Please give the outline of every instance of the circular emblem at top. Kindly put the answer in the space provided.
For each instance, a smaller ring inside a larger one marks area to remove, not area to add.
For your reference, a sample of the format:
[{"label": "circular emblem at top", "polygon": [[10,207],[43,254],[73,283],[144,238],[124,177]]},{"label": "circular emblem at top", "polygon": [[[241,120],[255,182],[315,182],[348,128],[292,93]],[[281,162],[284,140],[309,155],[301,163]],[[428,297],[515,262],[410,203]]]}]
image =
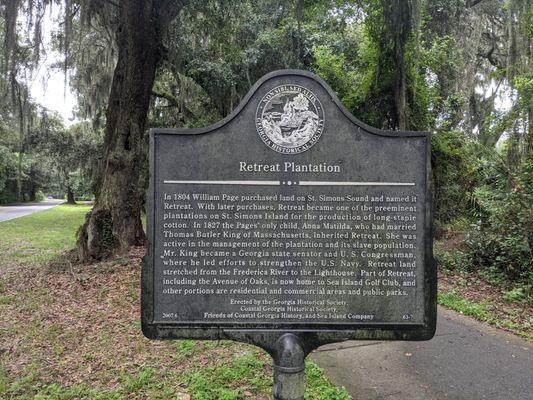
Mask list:
[{"label": "circular emblem at top", "polygon": [[317,96],[309,90],[299,85],[287,84],[273,88],[262,98],[256,112],[256,125],[259,135],[265,144],[274,151],[285,154],[296,154],[304,152],[310,148],[319,140],[324,128],[324,110]]}]

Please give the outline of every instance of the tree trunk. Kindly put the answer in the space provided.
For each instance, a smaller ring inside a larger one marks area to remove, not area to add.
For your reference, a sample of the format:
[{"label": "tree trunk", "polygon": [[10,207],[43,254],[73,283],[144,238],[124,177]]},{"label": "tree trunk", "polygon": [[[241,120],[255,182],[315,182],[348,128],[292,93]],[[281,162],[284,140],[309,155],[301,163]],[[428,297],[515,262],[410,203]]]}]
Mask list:
[{"label": "tree trunk", "polygon": [[116,252],[126,251],[130,246],[144,244],[145,236],[141,222],[141,207],[139,185],[139,179],[142,145],[150,98],[155,76],[156,67],[161,57],[161,32],[165,25],[177,14],[178,8],[175,1],[165,0],[123,0],[120,4],[120,14],[117,32],[118,58],[114,74],[108,103],[104,145],[104,157],[101,169],[101,183],[95,206],[87,215],[78,237],[77,248],[80,261],[86,262],[105,258]]},{"label": "tree trunk", "polygon": [[[393,97],[391,107],[393,110],[389,115],[388,127],[403,130],[408,130],[410,126],[409,117],[408,80],[408,73],[405,54],[406,48],[410,38],[413,24],[412,8],[411,4],[413,0],[381,0],[380,3],[382,15],[382,20],[378,22],[382,25],[380,37],[377,39],[380,45],[381,59],[378,63],[377,70],[376,79],[380,79],[380,70],[391,70],[389,79],[393,80],[392,84],[385,89],[389,92],[387,95]],[[393,68],[389,67],[392,62]],[[383,75],[387,75],[386,71]]]},{"label": "tree trunk", "polygon": [[528,155],[529,152],[533,152],[533,106],[529,105],[527,109],[527,128],[526,149],[526,157],[530,157]]},{"label": "tree trunk", "polygon": [[70,184],[67,184],[67,204],[76,204],[74,194],[74,192],[73,192]]},{"label": "tree trunk", "polygon": [[63,173],[65,181],[66,190],[67,194],[67,204],[76,204],[75,199],[74,193],[72,189],[72,185],[70,179],[70,175],[68,171],[69,170],[64,170]]},{"label": "tree trunk", "polygon": [[303,49],[302,29],[303,13],[305,5],[303,0],[297,0],[296,3],[295,17],[297,22],[297,35],[298,33],[297,42],[296,56],[297,64],[298,68],[302,68],[304,64]]},{"label": "tree trunk", "polygon": [[22,184],[23,186],[22,177],[22,167],[24,147],[24,125],[25,101],[23,106],[21,90],[19,85],[19,92],[17,98],[18,109],[19,115],[19,131],[18,154],[17,177],[17,195],[19,203],[24,201],[23,191]]},{"label": "tree trunk", "polygon": [[36,200],[36,191],[37,193],[36,187],[33,183],[32,181],[30,184],[29,201],[31,202],[35,202]]},{"label": "tree trunk", "polygon": [[407,90],[407,72],[404,53],[406,44],[412,29],[411,2],[402,0],[396,0],[391,2],[392,12],[390,19],[391,30],[394,37],[394,60],[396,72],[396,80],[394,88],[394,93],[397,123],[400,130],[409,130]]},{"label": "tree trunk", "polygon": [[409,125],[407,109],[407,78],[403,52],[404,52],[404,46],[399,37],[397,40],[395,47],[395,58],[397,74],[397,77],[394,89],[396,114],[399,130],[409,130]]},{"label": "tree trunk", "polygon": [[20,133],[19,148],[18,156],[17,173],[17,198],[19,202],[23,202],[24,200],[22,189],[22,143],[21,145],[22,139],[22,133]]}]

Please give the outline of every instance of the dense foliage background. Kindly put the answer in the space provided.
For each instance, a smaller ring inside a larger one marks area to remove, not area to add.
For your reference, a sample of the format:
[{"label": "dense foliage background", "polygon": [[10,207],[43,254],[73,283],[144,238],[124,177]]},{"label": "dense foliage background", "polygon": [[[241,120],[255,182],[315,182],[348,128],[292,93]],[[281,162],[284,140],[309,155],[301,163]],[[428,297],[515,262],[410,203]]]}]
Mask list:
[{"label": "dense foliage background", "polygon": [[[531,296],[533,229],[533,127],[533,71],[531,67],[532,0],[357,0],[351,1],[329,0],[190,0],[162,27],[160,57],[150,98],[148,127],[198,127],[217,121],[232,111],[257,79],[269,71],[286,68],[308,69],[325,79],[346,106],[359,119],[373,126],[386,129],[432,130],[435,197],[435,232],[438,238],[457,238],[453,249],[437,250],[437,257],[449,268],[483,271],[490,279],[515,281],[519,296]],[[97,198],[101,185],[101,169],[106,118],[115,106],[108,102],[121,43],[114,28],[121,17],[121,2],[101,0],[9,0],[3,3],[0,30],[4,49],[0,56],[0,203],[35,200],[46,194],[65,196],[70,200]],[[78,99],[77,123],[66,127],[61,118],[33,101],[28,89],[44,52],[62,54],[55,67],[62,69]],[[141,197],[146,183],[147,164],[143,155],[137,191]],[[45,22],[53,28],[49,47],[43,46],[42,27]],[[49,9],[60,9],[58,21],[52,18]],[[141,154],[146,154],[146,141],[144,136]]]}]

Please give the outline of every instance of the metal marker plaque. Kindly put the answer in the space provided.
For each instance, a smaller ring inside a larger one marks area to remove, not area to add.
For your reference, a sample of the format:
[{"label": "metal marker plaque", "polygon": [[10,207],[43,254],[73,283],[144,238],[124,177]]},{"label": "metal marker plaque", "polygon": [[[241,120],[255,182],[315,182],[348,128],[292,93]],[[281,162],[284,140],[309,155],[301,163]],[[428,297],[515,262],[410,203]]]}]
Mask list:
[{"label": "metal marker plaque", "polygon": [[326,84],[311,73],[290,70],[272,73],[260,80],[231,115],[213,126],[201,129],[152,129],[150,145],[151,180],[148,195],[148,227],[149,249],[143,270],[143,331],[150,338],[228,338],[250,342],[268,349],[283,332],[297,333],[305,341],[305,334],[313,338],[307,347],[345,339],[369,338],[417,340],[430,338],[434,334],[436,314],[436,281],[431,248],[429,170],[429,134],[425,132],[391,132],[378,130],[363,124],[346,111]]}]

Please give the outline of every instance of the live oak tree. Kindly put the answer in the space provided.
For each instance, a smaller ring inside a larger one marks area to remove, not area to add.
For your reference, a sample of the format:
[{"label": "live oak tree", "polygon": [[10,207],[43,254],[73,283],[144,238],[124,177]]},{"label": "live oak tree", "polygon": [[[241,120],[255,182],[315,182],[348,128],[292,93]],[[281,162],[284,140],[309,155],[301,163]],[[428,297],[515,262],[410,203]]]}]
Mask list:
[{"label": "live oak tree", "polygon": [[[185,1],[173,0],[67,0],[55,3],[49,0],[33,1],[13,0],[6,3],[3,8],[6,24],[4,31],[4,63],[2,75],[11,94],[26,93],[16,89],[23,87],[16,70],[23,65],[21,55],[26,55],[17,37],[17,20],[19,12],[24,12],[32,27],[33,37],[28,36],[28,47],[37,51],[33,61],[38,60],[41,30],[40,26],[45,8],[62,3],[64,14],[59,40],[61,49],[65,55],[64,70],[69,70],[69,55],[73,50],[73,28],[76,21],[89,26],[98,24],[111,32],[117,51],[116,61],[107,104],[103,152],[96,203],[80,231],[77,244],[80,261],[103,258],[115,251],[124,249],[144,242],[140,211],[140,198],[138,185],[141,159],[141,150],[152,88],[156,70],[164,53],[163,36],[169,23],[184,6]],[[20,142],[22,147],[26,113],[23,108],[25,96],[14,97],[13,108],[17,107],[20,118]]]},{"label": "live oak tree", "polygon": [[[257,1],[252,4],[214,1],[193,2],[168,26],[172,33],[169,48],[152,90],[152,122],[161,125],[182,125],[204,123],[228,114],[257,78],[272,69],[294,67],[314,69],[321,74],[328,73],[328,79],[360,118],[375,126],[394,129],[432,129],[440,125],[460,129],[478,129],[481,133],[495,129],[483,130],[484,115],[493,114],[494,102],[478,93],[480,83],[475,72],[484,64],[483,76],[490,77],[494,70],[482,60],[489,58],[482,54],[486,41],[487,32],[494,32],[500,18],[505,17],[500,0],[468,1],[458,0],[451,2],[432,0],[424,3],[418,0],[400,1],[366,0],[362,1],[306,2],[301,10],[294,2]],[[462,37],[465,25],[473,28],[472,37]],[[498,47],[505,46],[506,35],[495,38]],[[486,104],[488,114],[479,114],[477,104]],[[356,19],[364,27],[359,30],[350,28]],[[326,21],[335,21],[329,29]],[[471,118],[472,125],[464,124]],[[495,53],[487,54],[494,59]]]},{"label": "live oak tree", "polygon": [[148,110],[155,74],[164,52],[163,37],[166,27],[184,5],[184,1],[166,0],[124,0],[117,4],[117,15],[116,38],[118,53],[107,107],[103,158],[100,188],[95,205],[88,215],[79,233],[77,245],[80,260],[85,261],[103,258],[115,251],[143,244],[146,238],[142,227],[139,187],[139,177],[142,143],[145,131]]},{"label": "live oak tree", "polygon": [[[488,156],[468,153],[468,144],[477,143],[497,155],[497,143],[503,143],[506,153],[499,164],[508,183],[499,186],[498,197],[527,192],[516,173],[526,171],[532,143],[531,0],[242,0],[190,0],[186,2],[155,0],[16,0],[0,4],[5,17],[0,26],[4,47],[0,87],[11,101],[0,106],[0,153],[8,155],[0,160],[0,172],[19,170],[22,178],[30,155],[24,148],[24,140],[33,125],[30,101],[22,72],[34,68],[42,51],[39,39],[42,15],[46,8],[61,6],[62,20],[54,29],[53,43],[65,57],[60,65],[78,97],[78,118],[91,118],[96,132],[104,125],[103,152],[90,163],[99,166],[94,185],[96,204],[80,232],[78,251],[82,260],[99,259],[145,240],[139,217],[146,180],[146,129],[150,126],[203,126],[215,121],[230,113],[258,78],[274,69],[297,68],[311,70],[326,79],[352,113],[368,124],[387,129],[433,129],[438,190],[437,211],[444,220],[474,212],[470,192],[486,178],[471,165],[486,165]],[[509,108],[502,109],[497,97],[507,89]],[[16,10],[32,28],[21,31]],[[0,187],[7,180],[0,176]]]},{"label": "live oak tree", "polygon": [[[38,61],[40,52],[39,42],[25,41],[20,44],[16,30],[18,13],[23,0],[8,0],[3,6],[3,22],[1,26],[3,38],[3,49],[0,66],[0,96],[11,103],[9,105],[5,104],[1,111],[6,120],[13,120],[11,126],[18,131],[18,137],[16,149],[17,161],[17,176],[16,181],[18,201],[24,201],[23,185],[24,143],[25,135],[32,126],[35,106],[31,101],[27,81],[27,71]],[[35,21],[30,17],[23,28],[27,33],[40,32],[40,26],[42,15],[41,9],[37,9],[35,15]]]}]

